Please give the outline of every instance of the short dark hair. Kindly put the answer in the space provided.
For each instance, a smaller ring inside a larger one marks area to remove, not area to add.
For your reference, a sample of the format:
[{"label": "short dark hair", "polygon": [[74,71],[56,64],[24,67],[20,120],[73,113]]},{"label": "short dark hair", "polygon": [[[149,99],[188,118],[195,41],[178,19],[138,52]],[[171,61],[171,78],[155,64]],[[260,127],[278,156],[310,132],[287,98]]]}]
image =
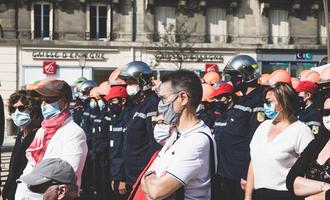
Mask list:
[{"label": "short dark hair", "polygon": [[177,91],[181,91],[183,90],[187,92],[190,99],[190,102],[188,103],[192,108],[196,109],[200,103],[202,98],[202,87],[200,78],[193,72],[188,70],[179,70],[168,73],[161,77],[161,81],[164,83],[170,81],[172,90]]},{"label": "short dark hair", "polygon": [[294,116],[297,112],[299,108],[299,102],[298,95],[290,84],[282,82],[278,82],[273,86],[266,89],[265,95],[265,97],[268,92],[273,92],[276,99],[281,106],[283,110],[284,113],[289,117],[290,117]]}]

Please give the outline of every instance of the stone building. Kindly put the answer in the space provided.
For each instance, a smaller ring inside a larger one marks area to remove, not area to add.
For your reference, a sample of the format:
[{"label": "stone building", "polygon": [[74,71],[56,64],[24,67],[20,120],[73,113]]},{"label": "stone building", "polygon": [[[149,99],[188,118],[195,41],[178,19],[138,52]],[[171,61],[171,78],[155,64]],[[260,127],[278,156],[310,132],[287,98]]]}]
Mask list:
[{"label": "stone building", "polygon": [[[297,76],[301,70],[317,65],[320,60],[326,56],[326,35],[323,4],[321,0],[42,0],[0,0],[0,79],[1,83],[0,92],[5,99],[15,90],[25,85],[47,77],[54,77],[66,80],[71,84],[81,75],[95,80],[99,83],[106,80],[113,69],[120,67],[133,60],[141,60],[154,66],[155,71],[159,72],[176,69],[180,58],[185,58],[181,61],[182,67],[198,71],[204,71],[205,67],[215,64],[221,69],[231,56],[240,53],[249,54],[258,60],[261,72],[270,72],[279,68],[287,69],[293,76]],[[189,40],[182,39],[181,34],[189,35]],[[173,42],[164,43],[165,37]],[[177,32],[184,27],[185,32]]]}]

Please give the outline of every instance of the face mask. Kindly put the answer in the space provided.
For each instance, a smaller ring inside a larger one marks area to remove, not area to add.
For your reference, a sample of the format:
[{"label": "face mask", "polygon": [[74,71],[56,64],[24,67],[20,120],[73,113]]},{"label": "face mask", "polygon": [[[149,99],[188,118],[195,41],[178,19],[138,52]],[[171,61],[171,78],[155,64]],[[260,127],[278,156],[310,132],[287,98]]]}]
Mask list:
[{"label": "face mask", "polygon": [[127,94],[130,96],[135,96],[140,90],[139,86],[133,85],[128,85],[126,89],[127,89]]},{"label": "face mask", "polygon": [[299,102],[299,106],[302,110],[303,109],[306,107],[306,102],[305,102],[303,97],[299,96],[298,98]]},{"label": "face mask", "polygon": [[98,103],[94,101],[90,101],[90,107],[92,108],[96,108],[98,104]]},{"label": "face mask", "polygon": [[163,143],[170,135],[170,125],[162,124],[156,124],[154,128],[154,137],[158,144],[159,143]]},{"label": "face mask", "polygon": [[26,128],[30,123],[31,122],[30,113],[29,111],[24,111],[22,112],[17,109],[16,110],[15,112],[11,114],[11,117],[16,126],[20,127],[21,128]]},{"label": "face mask", "polygon": [[28,190],[25,194],[24,198],[22,199],[27,200],[43,200],[43,194],[41,193],[36,193],[29,191]]},{"label": "face mask", "polygon": [[214,102],[212,103],[213,107],[213,111],[215,112],[219,112],[221,113],[227,110],[228,106],[228,105],[221,101],[217,101],[219,102]]},{"label": "face mask", "polygon": [[61,113],[58,103],[58,101],[54,102],[49,104],[43,105],[41,107],[42,114],[45,119],[48,119],[60,113]]},{"label": "face mask", "polygon": [[121,108],[120,104],[117,104],[110,102],[108,103],[108,107],[111,113],[112,112],[117,113],[121,111],[122,108]]},{"label": "face mask", "polygon": [[329,132],[330,130],[330,115],[326,116],[323,116],[323,123],[325,127]]},{"label": "face mask", "polygon": [[165,102],[165,103],[161,100],[158,105],[158,111],[162,116],[163,114],[165,124],[172,125],[176,123],[179,117],[180,113],[176,113],[173,109],[173,103],[176,99],[177,97],[172,100],[173,101]]},{"label": "face mask", "polygon": [[265,103],[264,106],[264,112],[266,116],[270,119],[274,119],[278,114],[275,110],[275,106],[273,104],[269,104],[271,105]]},{"label": "face mask", "polygon": [[97,103],[101,111],[102,110],[105,108],[105,103],[103,102],[104,101],[100,99],[100,101],[99,99]]}]

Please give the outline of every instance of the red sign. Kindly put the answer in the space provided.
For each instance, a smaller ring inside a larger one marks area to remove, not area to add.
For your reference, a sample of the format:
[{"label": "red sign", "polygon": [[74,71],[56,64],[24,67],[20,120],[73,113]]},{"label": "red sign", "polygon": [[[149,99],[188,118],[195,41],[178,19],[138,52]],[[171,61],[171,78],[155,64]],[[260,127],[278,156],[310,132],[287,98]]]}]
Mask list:
[{"label": "red sign", "polygon": [[56,74],[56,62],[50,61],[44,61],[43,64],[43,74]]},{"label": "red sign", "polygon": [[207,63],[205,65],[205,73],[210,72],[218,72],[218,68],[217,64]]}]

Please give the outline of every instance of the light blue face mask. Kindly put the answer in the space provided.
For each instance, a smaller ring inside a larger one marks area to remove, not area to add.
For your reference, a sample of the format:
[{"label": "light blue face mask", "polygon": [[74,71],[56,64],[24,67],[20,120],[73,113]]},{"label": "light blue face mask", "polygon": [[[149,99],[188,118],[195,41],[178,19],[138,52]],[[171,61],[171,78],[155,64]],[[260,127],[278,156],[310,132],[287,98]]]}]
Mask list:
[{"label": "light blue face mask", "polygon": [[94,101],[90,101],[90,107],[93,108],[97,107],[97,102]]},{"label": "light blue face mask", "polygon": [[100,111],[104,109],[105,107],[105,103],[103,102],[104,101],[100,99],[100,101],[99,99],[97,103],[100,109]]},{"label": "light blue face mask", "polygon": [[170,137],[170,125],[162,124],[156,124],[154,128],[154,137],[157,142],[157,143],[161,143],[163,142]]},{"label": "light blue face mask", "polygon": [[276,117],[278,114],[278,112],[276,112],[275,107],[273,104],[269,104],[265,103],[264,106],[264,112],[266,116],[270,119],[272,119],[276,118]]},{"label": "light blue face mask", "polygon": [[61,113],[61,111],[58,104],[58,101],[48,104],[46,104],[41,106],[42,116],[43,114],[44,119],[48,119],[51,118],[56,115],[60,113]]},{"label": "light blue face mask", "polygon": [[11,114],[11,117],[15,125],[19,127],[20,128],[26,128],[30,123],[31,122],[30,113],[29,111],[24,111],[22,112],[17,109],[16,110],[15,112]]}]

